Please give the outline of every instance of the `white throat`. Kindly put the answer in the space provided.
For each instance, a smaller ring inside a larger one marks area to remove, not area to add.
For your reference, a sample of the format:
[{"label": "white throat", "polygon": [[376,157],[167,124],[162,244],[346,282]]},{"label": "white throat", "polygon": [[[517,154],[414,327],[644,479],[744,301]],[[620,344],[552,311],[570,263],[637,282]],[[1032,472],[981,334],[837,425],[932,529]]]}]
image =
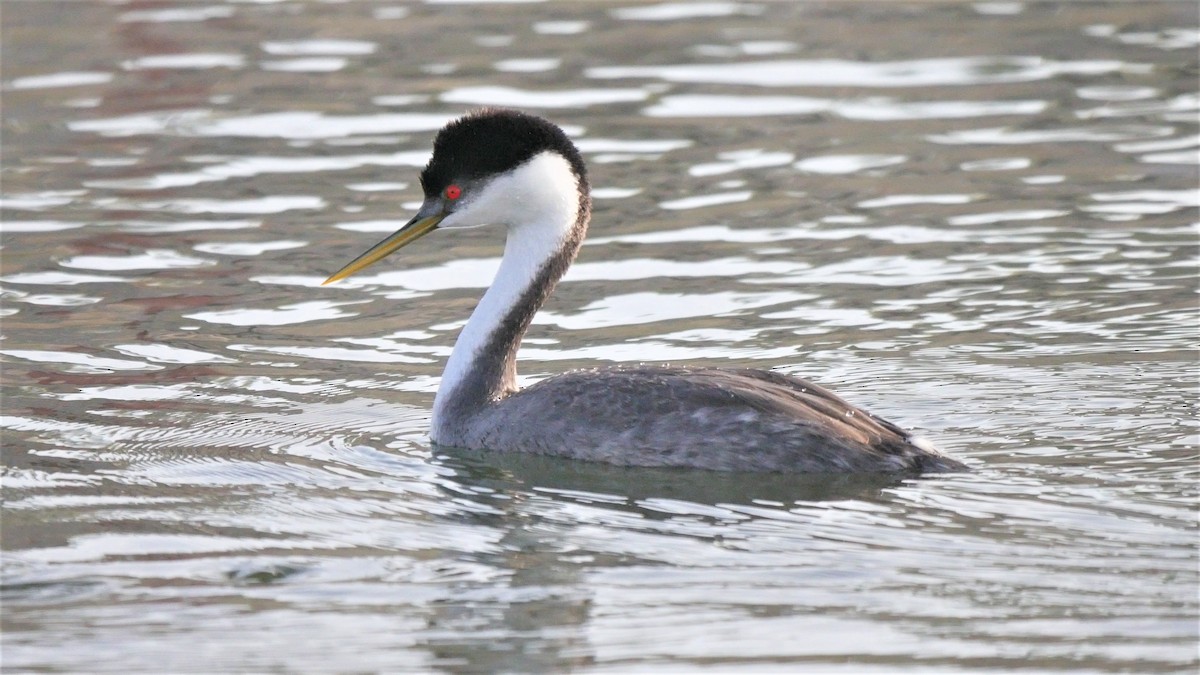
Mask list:
[{"label": "white throat", "polygon": [[434,403],[431,437],[437,443],[442,427],[455,421],[446,419],[447,410],[467,376],[485,359],[503,358],[488,347],[492,335],[515,309],[542,269],[562,248],[578,219],[580,206],[579,185],[569,163],[557,153],[543,152],[516,169],[493,179],[465,206],[442,222],[442,228],[471,227],[488,224],[503,225],[507,228],[507,238],[501,263],[492,283],[480,300],[458,338],[446,366]]}]

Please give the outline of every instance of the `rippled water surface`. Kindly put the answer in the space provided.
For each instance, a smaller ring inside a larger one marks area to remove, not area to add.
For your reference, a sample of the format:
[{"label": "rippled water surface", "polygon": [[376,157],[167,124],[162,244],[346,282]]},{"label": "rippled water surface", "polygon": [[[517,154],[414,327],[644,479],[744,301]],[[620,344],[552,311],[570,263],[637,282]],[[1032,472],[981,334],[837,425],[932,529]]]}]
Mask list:
[{"label": "rippled water surface", "polygon": [[[1197,665],[1197,168],[1200,160],[1194,3],[819,3],[557,4],[212,2],[3,3],[3,307],[3,665],[13,671],[603,671],[685,670],[1194,672]],[[426,435],[431,401],[456,334],[498,263],[500,232],[439,233],[348,282],[320,288],[320,280],[406,220],[421,196],[416,180],[436,129],[457,113],[491,103],[549,115],[576,139],[592,169],[596,209],[589,243],[524,342],[520,365],[527,380],[582,366],[645,362],[772,368],[813,378],[861,404],[929,435],[974,471],[920,480],[732,475],[640,470],[432,449]]]}]

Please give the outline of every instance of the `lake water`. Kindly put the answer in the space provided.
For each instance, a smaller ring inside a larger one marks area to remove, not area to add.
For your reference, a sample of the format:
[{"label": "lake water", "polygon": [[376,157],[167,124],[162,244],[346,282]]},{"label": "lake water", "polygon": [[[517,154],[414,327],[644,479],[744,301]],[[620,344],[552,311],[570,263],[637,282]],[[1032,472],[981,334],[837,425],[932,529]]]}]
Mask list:
[{"label": "lake water", "polygon": [[[214,2],[6,2],[3,8],[3,323],[3,666],[13,672],[751,671],[792,672],[1194,672],[1198,665],[1197,395],[1198,19],[1194,3],[547,3]],[[578,367],[644,362],[771,368],[809,377],[876,412],[926,433],[974,471],[928,478],[749,476],[642,470],[431,449],[426,433],[433,393],[455,337],[499,261],[500,232],[437,233],[360,276],[326,288],[319,281],[408,219],[421,194],[415,178],[439,126],[465,110],[492,103],[548,115],[578,139],[597,189],[590,242],[525,340],[520,367],[528,380]]]}]

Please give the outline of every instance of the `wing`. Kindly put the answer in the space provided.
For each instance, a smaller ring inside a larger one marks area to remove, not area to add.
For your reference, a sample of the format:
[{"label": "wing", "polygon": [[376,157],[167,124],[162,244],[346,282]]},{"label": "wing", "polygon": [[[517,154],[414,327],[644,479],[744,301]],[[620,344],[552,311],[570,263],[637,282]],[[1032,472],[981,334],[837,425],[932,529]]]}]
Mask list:
[{"label": "wing", "polygon": [[497,402],[472,423],[470,446],[502,451],[515,450],[636,466],[682,466],[737,471],[846,472],[938,470],[926,459],[943,457],[914,446],[900,428],[855,407],[825,389],[804,380],[768,371],[640,367],[576,371],[549,378]]}]

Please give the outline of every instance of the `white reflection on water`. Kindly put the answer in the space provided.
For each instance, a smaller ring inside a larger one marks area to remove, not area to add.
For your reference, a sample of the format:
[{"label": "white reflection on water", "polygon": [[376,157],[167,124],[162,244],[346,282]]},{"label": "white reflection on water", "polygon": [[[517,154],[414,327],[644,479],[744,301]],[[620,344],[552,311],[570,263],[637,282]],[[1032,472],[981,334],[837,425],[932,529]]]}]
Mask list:
[{"label": "white reflection on water", "polygon": [[720,44],[708,44],[698,45],[692,49],[696,54],[710,57],[727,58],[744,55],[761,56],[792,53],[799,49],[799,45],[794,42],[782,40],[752,40],[738,43],[734,45]]},{"label": "white reflection on water", "polygon": [[892,195],[885,197],[862,201],[857,203],[858,208],[884,208],[922,204],[942,204],[946,205],[959,204],[965,204],[978,199],[978,195],[952,194],[918,194],[916,195]]},{"label": "white reflection on water", "polygon": [[312,73],[320,73],[335,72],[343,69],[349,63],[347,59],[335,57],[310,57],[302,58],[260,61],[259,65],[263,70],[283,72]]},{"label": "white reflection on water", "polygon": [[538,33],[548,35],[572,35],[586,32],[591,22],[579,20],[569,20],[567,21],[540,21],[533,24],[533,30]]},{"label": "white reflection on water", "polygon": [[699,227],[606,237],[592,237],[585,241],[585,245],[600,245],[614,243],[652,243],[695,242],[719,242],[764,243],[807,237],[805,233],[797,228],[790,227],[768,228],[734,228],[724,225],[712,225]]},{"label": "white reflection on water", "polygon": [[144,362],[93,356],[86,353],[45,350],[0,349],[0,354],[40,363],[53,364],[62,367],[69,372],[84,373],[106,373],[116,371],[139,370],[157,370],[162,367]]},{"label": "white reflection on water", "polygon": [[323,208],[327,203],[320,197],[309,195],[273,195],[251,199],[179,199],[159,201],[131,201],[115,200],[103,203],[106,207],[117,209],[133,209],[149,211],[162,211],[189,214],[273,214],[291,210],[309,210]]},{"label": "white reflection on water", "polygon": [[177,54],[146,56],[122,62],[121,67],[126,70],[177,69],[195,69],[228,68],[235,69],[243,67],[245,62],[244,57],[238,54],[206,53],[193,53],[191,54]]},{"label": "white reflection on water", "polygon": [[687,197],[660,202],[659,206],[664,209],[671,210],[682,210],[703,208],[713,206],[743,202],[750,200],[753,195],[753,191],[738,191],[734,192],[717,193]]},{"label": "white reflection on water", "polygon": [[795,156],[791,153],[785,152],[771,152],[760,149],[750,149],[721,153],[717,154],[720,161],[691,166],[688,171],[691,176],[708,176],[725,174],[745,169],[752,169],[786,165],[792,162]]},{"label": "white reflection on water", "polygon": [[121,353],[156,363],[181,364],[220,363],[229,363],[235,360],[226,357],[198,350],[190,349],[164,344],[125,344],[123,345],[114,345],[113,349]]},{"label": "white reflection on water", "polygon": [[336,319],[354,316],[354,313],[336,309],[341,306],[359,304],[356,302],[312,301],[285,305],[276,309],[258,309],[242,308],[185,314],[183,318],[191,318],[209,323],[239,326],[281,326],[321,320]]},{"label": "white reflection on water", "polygon": [[169,269],[213,265],[216,261],[182,255],[174,251],[162,249],[150,249],[141,254],[122,256],[78,256],[64,260],[59,263],[62,267],[106,271],[123,271],[149,269]]},{"label": "white reflection on water", "polygon": [[0,223],[0,233],[18,233],[49,232],[58,231],[83,227],[86,223],[78,222],[50,221],[22,221],[7,220]]},{"label": "white reflection on water", "polygon": [[194,249],[201,252],[238,257],[261,255],[266,252],[294,249],[307,246],[308,242],[303,241],[281,240],[279,241],[251,242],[214,242],[196,245]]},{"label": "white reflection on water", "polygon": [[264,52],[274,55],[299,56],[337,56],[368,55],[374,53],[379,45],[373,42],[360,40],[328,39],[308,39],[306,40],[278,41],[269,41],[261,43],[260,47]]},{"label": "white reflection on water", "polygon": [[220,18],[229,18],[235,14],[235,7],[213,5],[209,6],[189,8],[175,8],[155,10],[137,10],[123,13],[118,17],[118,21],[128,23],[144,22],[155,23],[182,22],[196,22]]},{"label": "white reflection on water", "polygon": [[430,131],[438,129],[454,116],[447,114],[382,113],[371,115],[329,115],[316,112],[292,111],[240,116],[217,117],[209,110],[174,110],[137,114],[114,118],[69,122],[71,130],[97,133],[106,136],[118,137],[151,134],[164,134],[190,136],[305,139],[337,138],[360,134]]},{"label": "white reflection on water", "polygon": [[1071,214],[1065,210],[1018,210],[987,213],[976,213],[968,215],[951,217],[947,221],[950,225],[971,226],[1007,222],[1033,220],[1042,220],[1061,217]]},{"label": "white reflection on water", "polygon": [[0,280],[9,283],[35,285],[73,285],[103,283],[113,283],[131,281],[127,278],[111,276],[92,275],[69,272],[49,271],[47,272],[39,272],[17,273],[4,276]]},{"label": "white reflection on water", "polygon": [[1159,90],[1152,87],[1147,87],[1123,85],[1096,85],[1076,88],[1076,95],[1083,99],[1111,101],[1128,101],[1149,99],[1160,94]]},{"label": "white reflection on water", "polygon": [[495,62],[492,66],[499,71],[504,72],[543,72],[557,69],[561,64],[562,60],[558,58],[519,58],[517,59],[508,59]]},{"label": "white reflection on water", "polygon": [[1051,144],[1081,142],[1101,142],[1130,141],[1163,137],[1171,135],[1175,129],[1167,126],[1129,125],[1125,126],[1097,126],[1034,130],[1016,130],[1003,127],[966,130],[928,136],[933,143],[951,144],[1013,145],[1036,144]]},{"label": "white reflection on water", "polygon": [[1091,212],[1135,214],[1160,214],[1171,213],[1182,209],[1200,207],[1200,189],[1194,190],[1166,191],[1162,190],[1142,190],[1112,193],[1093,193],[1090,198],[1103,203],[1083,206],[1084,210]]},{"label": "white reflection on water", "polygon": [[1081,119],[1094,119],[1136,117],[1148,114],[1158,113],[1169,114],[1179,113],[1185,115],[1200,111],[1200,94],[1188,93],[1162,101],[1140,101],[1128,103],[1114,103],[1096,108],[1077,111],[1075,116]]},{"label": "white reflection on water", "polygon": [[602,79],[651,78],[672,82],[736,84],[776,87],[832,86],[878,88],[956,86],[1038,81],[1067,75],[1092,76],[1125,71],[1146,70],[1144,66],[1109,60],[1059,61],[1037,57],[982,56],[962,58],[941,58],[886,62],[865,62],[836,59],[768,61],[695,65],[631,66],[596,67],[585,70],[588,77]]},{"label": "white reflection on water", "polygon": [[908,158],[900,155],[877,155],[866,154],[862,155],[829,155],[809,157],[794,164],[796,168],[806,172],[821,174],[850,174],[904,163]]},{"label": "white reflection on water", "polygon": [[666,139],[644,140],[601,138],[581,138],[574,141],[582,153],[625,153],[638,154],[642,153],[657,155],[693,146],[693,141],[685,139]]},{"label": "white reflection on water", "polygon": [[717,316],[733,312],[794,302],[799,298],[796,293],[761,293],[727,292],[695,294],[644,292],[624,295],[612,295],[589,303],[575,312],[566,315],[551,311],[542,311],[533,320],[538,324],[549,324],[572,330],[652,323],[692,317]]},{"label": "white reflection on water", "polygon": [[463,103],[484,106],[501,106],[505,107],[550,109],[583,107],[624,102],[636,102],[645,100],[649,95],[648,91],[637,89],[570,89],[559,91],[534,91],[498,86],[477,86],[449,90],[440,96],[441,100],[452,103]]},{"label": "white reflection on water", "polygon": [[169,234],[208,231],[221,231],[254,229],[262,226],[262,221],[236,219],[232,220],[222,219],[223,220],[201,221],[186,220],[166,222],[162,221],[120,220],[110,223],[99,223],[101,225],[125,232],[145,234]]},{"label": "white reflection on water", "polygon": [[387,154],[344,155],[324,157],[283,157],[247,156],[223,159],[205,164],[202,169],[186,172],[164,173],[145,178],[131,178],[88,181],[87,187],[133,190],[154,190],[198,185],[202,183],[224,181],[234,178],[246,178],[268,174],[307,174],[331,171],[346,171],[370,166],[387,167],[401,166],[422,167],[428,160],[430,154],[426,151],[410,151]]},{"label": "white reflection on water", "polygon": [[[715,345],[675,344],[654,339],[644,339],[633,342],[593,347],[581,347],[565,349],[553,349],[537,346],[522,346],[519,356],[539,361],[592,361],[627,364],[658,363],[676,363],[711,359],[719,362],[740,361],[751,359],[784,359],[796,356],[799,347],[785,346],[772,348],[750,347],[732,347],[725,345]],[[523,387],[532,382],[523,382]]]},{"label": "white reflection on water", "polygon": [[369,183],[358,183],[348,184],[344,187],[351,190],[365,192],[397,191],[406,189],[410,183],[404,182],[373,182]]},{"label": "white reflection on water", "polygon": [[972,3],[972,7],[976,12],[986,15],[998,15],[1002,16],[1020,14],[1024,9],[1025,5],[1023,2],[1009,1],[990,1],[988,2],[978,2]]},{"label": "white reflection on water", "polygon": [[960,164],[960,168],[965,171],[1010,171],[1028,168],[1033,164],[1030,159],[1022,157],[1013,157],[1011,158],[993,158],[971,161]]},{"label": "white reflection on water", "polygon": [[939,101],[905,102],[876,97],[867,99],[844,101],[793,96],[769,96],[676,95],[663,97],[658,103],[645,109],[644,113],[652,117],[750,117],[780,115],[805,115],[828,113],[849,119],[879,121],[971,118],[1000,115],[1033,115],[1044,111],[1048,104],[1044,101],[1031,100],[999,101]]},{"label": "white reflection on water", "polygon": [[333,347],[267,347],[252,345],[230,345],[229,350],[256,353],[265,353],[289,356],[295,356],[307,359],[317,359],[325,361],[344,361],[370,363],[431,363],[432,359],[409,357],[393,353],[387,353],[376,350],[339,348]]},{"label": "white reflection on water", "polygon": [[12,289],[3,289],[0,293],[0,297],[4,298],[6,302],[18,302],[41,305],[69,307],[86,305],[104,301],[102,297],[77,294],[66,294],[48,293],[32,294]]},{"label": "white reflection on water", "polygon": [[107,72],[86,71],[88,72],[65,72],[15,78],[7,83],[7,88],[18,90],[23,89],[36,89],[81,86],[107,83],[112,80],[114,74]]},{"label": "white reflection on water", "polygon": [[1100,24],[1086,27],[1085,31],[1090,35],[1112,38],[1124,44],[1151,46],[1166,50],[1185,49],[1194,48],[1200,44],[1200,29],[1186,28],[1169,28],[1156,31],[1141,31],[1119,32],[1116,26],[1108,24]]},{"label": "white reflection on water", "polygon": [[76,197],[86,194],[86,190],[54,190],[34,193],[9,193],[0,198],[0,208],[41,211],[52,207],[66,205],[72,203]]},{"label": "white reflection on water", "polygon": [[670,2],[640,7],[629,7],[612,10],[611,14],[617,19],[633,21],[672,21],[701,18],[727,17],[742,14],[758,15],[764,10],[761,5],[750,3],[730,2],[709,0],[697,2]]}]

